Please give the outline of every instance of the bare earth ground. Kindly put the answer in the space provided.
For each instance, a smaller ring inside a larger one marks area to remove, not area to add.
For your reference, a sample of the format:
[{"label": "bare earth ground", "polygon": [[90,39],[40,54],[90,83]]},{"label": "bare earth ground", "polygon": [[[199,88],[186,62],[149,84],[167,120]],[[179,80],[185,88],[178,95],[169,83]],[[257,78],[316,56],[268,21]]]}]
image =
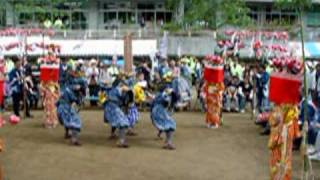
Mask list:
[{"label": "bare earth ground", "polygon": [[[158,180],[207,180],[268,180],[268,162],[267,137],[262,137],[258,135],[260,128],[254,125],[248,114],[225,114],[225,126],[217,130],[211,130],[204,128],[203,113],[184,112],[175,114],[178,128],[175,137],[176,151],[166,151],[161,149],[162,142],[154,140],[156,132],[149,119],[149,113],[143,113],[136,130],[140,134],[136,137],[130,137],[129,142],[131,146],[129,149],[118,149],[115,145],[115,141],[108,141],[109,127],[102,122],[102,111],[81,111],[84,126],[81,136],[83,147],[71,147],[63,138],[63,129],[60,125],[57,129],[49,130],[41,128],[43,112],[34,112],[35,118],[31,120],[26,120],[16,126],[7,125],[0,130],[0,136],[4,138],[6,146],[5,152],[0,155],[1,162],[4,167],[6,180],[127,180],[148,180],[153,179]],[[299,154],[295,152],[293,169],[295,175],[294,179],[298,179],[301,171],[300,166],[301,162]],[[320,163],[314,163],[314,169],[316,169],[317,179],[320,179]]]}]

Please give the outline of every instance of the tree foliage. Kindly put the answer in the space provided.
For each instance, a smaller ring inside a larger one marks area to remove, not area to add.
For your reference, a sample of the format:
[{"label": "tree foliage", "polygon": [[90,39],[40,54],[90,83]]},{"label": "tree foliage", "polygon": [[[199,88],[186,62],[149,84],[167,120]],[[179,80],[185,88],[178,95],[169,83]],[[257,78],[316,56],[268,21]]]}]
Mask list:
[{"label": "tree foliage", "polygon": [[[249,10],[246,6],[245,2],[243,0],[167,0],[167,7],[177,12],[178,15],[183,9],[183,17],[182,22],[183,22],[182,26],[186,26],[193,27],[198,26],[215,29],[222,25],[236,25],[238,26],[247,25],[252,22],[248,14]],[[182,10],[181,7],[181,1],[182,1],[184,5]]]},{"label": "tree foliage", "polygon": [[86,5],[84,4],[90,0],[8,0],[8,4],[9,3],[13,6],[14,10],[18,12],[21,11],[25,12],[32,11],[43,12],[47,12],[48,10],[49,7],[51,12],[52,12],[56,11],[63,6],[67,5],[76,6],[81,6]]},{"label": "tree foliage", "polygon": [[276,3],[277,6],[282,9],[291,9],[300,11],[305,9],[313,7],[312,6],[312,0],[277,0]]}]

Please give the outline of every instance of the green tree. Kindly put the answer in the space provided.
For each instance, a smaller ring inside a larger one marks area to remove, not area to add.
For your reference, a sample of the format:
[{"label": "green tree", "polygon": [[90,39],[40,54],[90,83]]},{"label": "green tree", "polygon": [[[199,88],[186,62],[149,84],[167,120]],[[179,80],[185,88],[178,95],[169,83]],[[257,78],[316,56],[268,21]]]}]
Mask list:
[{"label": "green tree", "polygon": [[180,26],[185,27],[187,26],[190,27],[200,26],[204,28],[216,29],[223,25],[234,25],[241,26],[250,24],[251,20],[248,14],[249,10],[243,0],[167,0],[167,7],[175,11],[176,21]]},{"label": "green tree", "polygon": [[[311,8],[312,6],[312,0],[277,0],[276,2],[278,7],[281,9],[291,9],[295,10],[299,17],[300,30],[300,34],[302,47],[302,54],[304,68],[305,67],[306,58],[305,60],[304,43],[304,28],[303,19],[305,10]],[[305,99],[304,104],[304,121],[302,135],[303,133],[303,139],[301,151],[302,153],[302,165],[303,167],[301,179],[304,180],[308,180],[309,178],[310,172],[311,170],[311,176],[313,176],[312,171],[312,165],[309,159],[306,151],[307,143],[307,133],[308,129],[307,112],[307,102]],[[306,72],[304,69],[304,78],[303,82],[304,86],[304,98],[307,99],[308,94],[306,76]]]},{"label": "green tree", "polygon": [[76,8],[84,6],[90,0],[8,0],[7,3],[12,7],[14,12],[17,14],[21,13],[36,12],[37,14],[37,19],[39,19],[43,21],[48,18],[50,19],[52,16],[50,15],[59,16],[64,14],[59,14],[59,9],[64,6],[67,6],[71,8]]}]

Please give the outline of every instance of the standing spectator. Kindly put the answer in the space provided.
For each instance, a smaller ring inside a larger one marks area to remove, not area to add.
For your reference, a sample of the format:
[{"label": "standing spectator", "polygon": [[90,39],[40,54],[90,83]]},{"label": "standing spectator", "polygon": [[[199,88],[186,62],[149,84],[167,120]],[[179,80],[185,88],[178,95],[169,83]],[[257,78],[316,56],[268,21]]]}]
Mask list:
[{"label": "standing spectator", "polygon": [[112,81],[113,83],[119,74],[119,70],[117,66],[117,58],[115,55],[112,59],[112,61],[111,66],[107,69],[109,70],[107,70],[109,74],[112,78]]},{"label": "standing spectator", "polygon": [[241,81],[243,77],[243,73],[244,69],[241,64],[240,65],[236,59],[235,62],[234,61],[231,65],[231,70],[232,76],[237,76]]},{"label": "standing spectator", "polygon": [[67,61],[66,59],[62,59],[60,64],[59,67],[59,83],[61,87],[62,88],[63,88],[67,81],[67,71],[68,67],[67,65]]},{"label": "standing spectator", "polygon": [[316,67],[316,78],[315,76],[316,82],[316,89],[318,101],[320,102],[319,99],[320,101],[320,64],[317,64]]},{"label": "standing spectator", "polygon": [[315,67],[316,63],[312,62],[307,62],[306,70],[307,86],[309,100],[311,96],[310,95],[312,91],[316,89],[316,74]]},{"label": "standing spectator", "polygon": [[[256,75],[256,87],[257,105],[259,113],[264,113],[268,111],[269,109],[269,102],[268,98],[269,94],[269,75],[266,71],[266,69],[265,65],[260,65],[258,68],[258,72]],[[262,135],[266,135],[270,134],[270,125],[267,123],[263,124],[261,124],[265,127],[263,131],[263,132],[259,133]]]},{"label": "standing spectator", "polygon": [[60,17],[58,17],[55,21],[53,26],[54,26],[55,29],[62,29],[63,27],[63,23]]},{"label": "standing spectator", "polygon": [[43,24],[46,29],[50,29],[52,26],[52,21],[50,19],[46,19],[43,23]]},{"label": "standing spectator", "polygon": [[224,83],[226,86],[231,83],[232,76],[231,71],[230,64],[226,64],[224,67]]},{"label": "standing spectator", "polygon": [[32,79],[32,69],[31,64],[27,61],[25,61],[24,68],[24,76],[25,84],[24,91],[25,89],[24,97],[25,113],[26,117],[32,118],[31,117],[33,116],[30,113],[31,104],[34,99],[34,98],[36,95],[33,90],[34,86]]},{"label": "standing spectator", "polygon": [[269,79],[269,75],[266,71],[266,69],[265,65],[262,65],[259,67],[259,71],[256,76],[257,80],[256,82],[257,84],[257,97],[258,103],[257,101],[259,112],[261,113],[267,111],[269,107],[268,96],[269,87],[268,89]]},{"label": "standing spectator", "polygon": [[250,65],[248,64],[246,64],[243,71],[243,79],[247,79],[248,78],[250,82],[251,74]]},{"label": "standing spectator", "polygon": [[159,67],[159,73],[161,78],[163,78],[164,75],[170,71],[169,65],[167,60],[163,60]]},{"label": "standing spectator", "polygon": [[147,62],[145,61],[144,61],[138,71],[144,75],[144,80],[148,83],[146,84],[150,85],[150,79],[151,69],[149,67]]},{"label": "standing spectator", "polygon": [[90,67],[87,69],[86,74],[89,90],[90,98],[91,98],[90,102],[91,106],[97,106],[97,100],[94,99],[97,97],[98,97],[99,86],[98,85],[98,79],[99,71],[97,65],[97,61],[94,59],[93,58],[90,62]]},{"label": "standing spectator", "polygon": [[14,62],[10,59],[6,59],[5,64],[5,75],[7,75],[13,70],[15,66]]},{"label": "standing spectator", "polygon": [[14,68],[10,71],[9,76],[9,84],[11,91],[12,100],[13,104],[13,108],[14,114],[18,117],[20,117],[20,112],[19,114],[20,108],[20,102],[22,101],[23,97],[23,75],[21,69],[21,62],[22,61],[18,60],[13,64],[15,64]]},{"label": "standing spectator", "polygon": [[187,58],[183,58],[181,61],[182,65],[181,63],[181,68],[180,72],[181,76],[182,77],[187,80],[190,87],[192,86],[192,76],[191,71],[188,65],[188,60]]},{"label": "standing spectator", "polygon": [[176,62],[173,60],[171,60],[169,66],[172,72],[174,77],[179,77],[180,75],[180,69],[176,66]]},{"label": "standing spectator", "polygon": [[99,83],[106,85],[111,84],[112,80],[112,78],[108,72],[108,65],[107,61],[105,61],[101,62],[101,63],[99,75]]}]

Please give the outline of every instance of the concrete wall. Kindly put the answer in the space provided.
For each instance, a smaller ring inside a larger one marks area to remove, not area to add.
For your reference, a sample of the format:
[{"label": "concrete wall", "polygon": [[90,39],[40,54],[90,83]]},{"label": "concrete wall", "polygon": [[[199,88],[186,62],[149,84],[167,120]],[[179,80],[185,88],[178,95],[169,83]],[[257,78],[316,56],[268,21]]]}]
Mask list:
[{"label": "concrete wall", "polygon": [[99,16],[99,13],[97,9],[98,7],[98,2],[96,1],[89,1],[88,6],[89,13],[88,22],[88,29],[98,29],[99,19],[98,20]]},{"label": "concrete wall", "polygon": [[214,38],[209,36],[205,37],[170,37],[169,35],[168,40],[168,54],[176,56],[177,55],[185,55],[204,56],[210,54],[214,52],[215,43],[216,45]]}]

